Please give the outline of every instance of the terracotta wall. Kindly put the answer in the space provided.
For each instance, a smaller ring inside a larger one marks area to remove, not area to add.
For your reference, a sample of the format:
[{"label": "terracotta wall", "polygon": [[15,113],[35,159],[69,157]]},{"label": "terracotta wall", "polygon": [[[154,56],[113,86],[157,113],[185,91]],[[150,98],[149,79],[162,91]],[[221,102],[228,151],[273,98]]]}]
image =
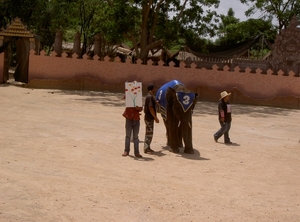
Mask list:
[{"label": "terracotta wall", "polygon": [[3,74],[4,66],[4,53],[0,53],[0,80],[3,80],[3,78],[4,72]]},{"label": "terracotta wall", "polygon": [[[91,60],[84,57],[83,59],[69,58],[63,52],[62,57],[56,57],[54,54],[50,56],[45,56],[43,52],[39,55],[35,55],[34,50],[30,53],[29,76],[29,82],[28,87],[94,90],[110,89],[119,91],[124,89],[124,82],[136,80],[142,82],[144,86],[151,82],[158,86],[160,86],[171,80],[176,79],[182,82],[190,88],[197,91],[200,95],[200,99],[211,101],[218,99],[220,91],[227,90],[235,93],[234,97],[236,103],[261,104],[272,105],[284,107],[299,108],[300,89],[300,78],[295,76],[291,72],[287,77],[280,72],[274,76],[271,69],[265,74],[261,74],[258,69],[258,73],[250,73],[249,68],[244,72],[239,72],[239,67],[235,67],[233,71],[229,71],[229,67],[225,66],[223,70],[219,71],[217,66],[213,66],[212,70],[202,69],[197,69],[195,64],[191,64],[191,68],[185,68],[185,64],[181,62],[180,67],[168,66],[163,66],[162,61],[155,67],[150,60],[147,65],[142,65],[139,60],[136,64],[132,64],[129,58],[124,64],[117,58],[113,63],[107,58],[103,61],[98,60],[98,56]],[[273,102],[279,98],[279,102]]]}]

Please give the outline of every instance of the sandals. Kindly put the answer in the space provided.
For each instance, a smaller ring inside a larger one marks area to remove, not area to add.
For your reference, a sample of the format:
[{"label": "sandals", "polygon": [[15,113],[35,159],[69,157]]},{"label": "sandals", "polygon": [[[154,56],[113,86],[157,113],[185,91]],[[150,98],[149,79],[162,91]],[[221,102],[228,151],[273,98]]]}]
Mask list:
[{"label": "sandals", "polygon": [[148,149],[144,150],[144,153],[151,154],[155,153],[153,152],[155,151],[150,148],[146,148]]}]

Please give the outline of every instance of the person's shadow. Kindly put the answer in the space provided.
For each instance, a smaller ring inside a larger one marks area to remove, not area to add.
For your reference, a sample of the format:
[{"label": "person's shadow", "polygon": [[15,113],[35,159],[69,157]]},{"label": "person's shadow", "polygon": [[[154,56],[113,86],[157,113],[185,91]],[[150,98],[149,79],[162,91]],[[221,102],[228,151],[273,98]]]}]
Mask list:
[{"label": "person's shadow", "polygon": [[225,145],[230,146],[242,146],[240,144],[232,142],[233,143],[227,144],[229,143],[224,143]]}]

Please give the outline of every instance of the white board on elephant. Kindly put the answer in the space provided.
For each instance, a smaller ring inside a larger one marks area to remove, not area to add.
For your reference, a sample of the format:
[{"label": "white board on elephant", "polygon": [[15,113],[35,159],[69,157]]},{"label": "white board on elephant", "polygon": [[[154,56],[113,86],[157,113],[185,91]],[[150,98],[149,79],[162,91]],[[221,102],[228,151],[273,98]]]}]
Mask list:
[{"label": "white board on elephant", "polygon": [[137,107],[142,107],[142,83],[140,82],[135,81],[131,82],[125,82],[125,91],[126,107],[134,107],[139,106]]}]

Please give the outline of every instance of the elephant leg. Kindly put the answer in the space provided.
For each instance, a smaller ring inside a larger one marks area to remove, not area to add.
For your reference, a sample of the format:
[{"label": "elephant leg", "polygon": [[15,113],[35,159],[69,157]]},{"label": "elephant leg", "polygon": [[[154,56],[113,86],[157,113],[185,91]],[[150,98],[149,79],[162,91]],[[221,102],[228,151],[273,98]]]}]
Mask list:
[{"label": "elephant leg", "polygon": [[168,124],[168,123],[164,118],[163,120],[166,130],[167,145],[168,146],[170,146],[170,130]]},{"label": "elephant leg", "polygon": [[184,153],[193,154],[194,154],[194,151],[192,143],[192,127],[190,122],[189,124],[185,124],[182,129],[184,133],[183,138],[185,146]]},{"label": "elephant leg", "polygon": [[178,125],[179,121],[175,118],[171,119],[169,120],[171,120],[169,126],[170,126],[169,130],[170,128],[170,151],[175,153],[179,153],[178,142]]},{"label": "elephant leg", "polygon": [[178,147],[181,148],[183,147],[183,137],[182,133],[181,124],[178,128]]}]

